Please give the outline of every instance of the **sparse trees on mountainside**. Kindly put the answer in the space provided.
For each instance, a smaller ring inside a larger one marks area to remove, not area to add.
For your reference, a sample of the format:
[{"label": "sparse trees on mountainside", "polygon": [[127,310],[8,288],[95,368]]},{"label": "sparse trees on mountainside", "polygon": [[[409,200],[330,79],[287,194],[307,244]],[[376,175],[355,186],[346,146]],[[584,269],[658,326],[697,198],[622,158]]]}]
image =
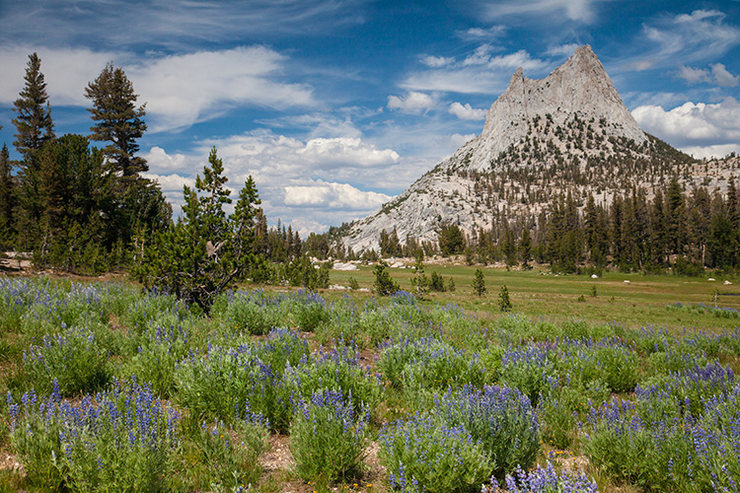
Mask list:
[{"label": "sparse trees on mountainside", "polygon": [[383,230],[380,232],[379,245],[381,257],[392,257],[401,256],[403,252],[397,232],[396,228],[394,227],[390,234]]},{"label": "sparse trees on mountainside", "polygon": [[438,232],[438,240],[440,252],[446,256],[463,253],[465,246],[465,239],[462,229],[456,224],[449,223],[440,225]]}]

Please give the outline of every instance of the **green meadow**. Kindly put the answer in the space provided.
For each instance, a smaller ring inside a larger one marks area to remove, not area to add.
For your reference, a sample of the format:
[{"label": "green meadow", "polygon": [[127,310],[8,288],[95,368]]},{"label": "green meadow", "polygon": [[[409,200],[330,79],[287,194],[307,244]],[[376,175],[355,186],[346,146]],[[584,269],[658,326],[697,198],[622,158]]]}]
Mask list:
[{"label": "green meadow", "polygon": [[[740,286],[735,275],[722,275],[709,273],[701,277],[631,274],[608,271],[595,280],[589,275],[556,275],[545,269],[519,270],[506,270],[502,268],[483,268],[487,290],[485,296],[479,297],[473,293],[472,282],[477,266],[425,264],[426,275],[436,272],[446,279],[452,277],[456,287],[454,292],[429,292],[422,303],[437,304],[454,303],[481,316],[498,317],[500,313],[498,306],[498,294],[502,285],[507,285],[514,311],[529,318],[559,321],[576,319],[592,323],[617,322],[634,329],[646,326],[661,327],[678,333],[685,329],[716,330],[736,327],[740,319],[719,317],[707,312],[701,313],[685,310],[668,310],[665,305],[679,303],[686,305],[703,304],[714,307],[717,290],[716,303],[718,307],[740,309]],[[372,266],[359,265],[357,271],[331,271],[330,284],[349,286],[350,278],[354,278],[360,287],[372,290],[374,279]],[[411,267],[405,269],[395,268],[389,269],[392,278],[397,281],[402,289],[415,292],[410,280],[415,276]],[[372,293],[356,293],[341,290],[342,295],[369,297]],[[734,283],[725,286],[724,281]]]}]

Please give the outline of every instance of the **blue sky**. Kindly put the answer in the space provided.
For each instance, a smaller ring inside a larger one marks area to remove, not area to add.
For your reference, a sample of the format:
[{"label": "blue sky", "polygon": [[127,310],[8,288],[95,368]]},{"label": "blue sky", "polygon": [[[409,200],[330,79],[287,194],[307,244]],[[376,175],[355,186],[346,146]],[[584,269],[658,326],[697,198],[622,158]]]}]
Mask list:
[{"label": "blue sky", "polygon": [[249,174],[255,177],[270,223],[280,219],[304,234],[367,215],[482,130],[486,110],[505,89],[511,75],[520,65],[528,77],[542,78],[568,58],[579,44],[590,44],[611,76],[624,101],[645,130],[698,157],[740,152],[740,1],[501,0],[420,1],[416,2],[341,0],[320,1],[268,0],[205,2],[196,0],[0,1],[0,126],[0,142],[13,143],[12,104],[20,89],[28,54],[36,50],[41,57],[57,133],[87,133],[90,123],[83,88],[111,61],[125,70],[146,107],[149,129],[141,141],[141,154],[149,160],[150,172],[176,206],[181,200],[182,185],[191,183],[216,145],[235,191]]}]

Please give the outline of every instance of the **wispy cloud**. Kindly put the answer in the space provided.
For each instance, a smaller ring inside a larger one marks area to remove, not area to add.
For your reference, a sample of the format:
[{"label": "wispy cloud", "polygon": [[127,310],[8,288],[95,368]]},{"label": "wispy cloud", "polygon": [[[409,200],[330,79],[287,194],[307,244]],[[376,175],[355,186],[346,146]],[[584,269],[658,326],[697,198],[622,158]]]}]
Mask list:
[{"label": "wispy cloud", "polygon": [[565,20],[589,23],[596,20],[595,5],[606,0],[498,0],[484,3],[483,8],[485,18],[494,21],[510,18],[526,19],[530,22],[553,22]]},{"label": "wispy cloud", "polygon": [[287,82],[283,80],[288,60],[284,55],[263,46],[251,46],[219,51],[202,51],[188,54],[149,59],[131,67],[127,71],[144,100],[148,102],[147,108],[153,119],[152,130],[170,130],[189,126],[197,122],[212,118],[237,105],[249,105],[280,109],[311,106],[316,104],[310,87],[303,84]]},{"label": "wispy cloud", "polygon": [[496,39],[501,37],[506,34],[507,29],[505,25],[494,25],[489,27],[475,27],[460,31],[458,31],[458,36],[463,39],[468,40],[483,40]]},{"label": "wispy cloud", "polygon": [[581,45],[577,43],[568,43],[566,44],[558,45],[549,47],[546,52],[546,55],[554,57],[562,57],[564,56],[569,57],[575,53],[575,52]]},{"label": "wispy cloud", "polygon": [[740,44],[740,28],[725,22],[726,14],[717,10],[696,10],[688,14],[662,16],[656,20],[644,25],[642,32],[646,44],[639,45],[649,47],[642,53],[625,61],[626,66],[635,70],[641,70],[681,66],[692,63],[713,61],[727,53],[730,49]]},{"label": "wispy cloud", "polygon": [[96,77],[109,60],[127,58],[119,53],[102,51],[98,52],[85,48],[77,48],[73,49],[38,47],[27,45],[4,46],[0,51],[0,64],[3,74],[0,78],[0,103],[9,104],[15,100],[24,84],[23,79],[29,54],[37,51],[42,63],[41,70],[44,74],[48,92],[52,105],[64,105],[83,106],[88,103],[84,96],[84,89],[88,83]]},{"label": "wispy cloud", "polygon": [[433,91],[454,92],[468,94],[498,94],[504,89],[511,75],[520,66],[526,71],[538,73],[551,66],[548,62],[531,56],[527,51],[521,50],[512,53],[495,55],[490,44],[482,44],[469,53],[459,59],[440,67],[423,69],[411,72],[399,85],[405,89],[419,91]]},{"label": "wispy cloud", "polygon": [[2,6],[3,13],[0,19],[0,43],[17,42],[40,42],[47,45],[84,45],[94,38],[98,44],[119,49],[133,48],[179,50],[193,42],[215,43],[224,42],[257,42],[263,35],[278,36],[299,35],[318,36],[364,22],[363,0],[250,0],[249,4],[236,0],[213,2],[201,0],[153,0],[145,2],[122,2],[114,0],[38,0],[30,4],[26,2],[8,2]]},{"label": "wispy cloud", "polygon": [[139,103],[145,102],[152,132],[181,129],[200,121],[211,119],[238,105],[265,107],[281,110],[287,108],[316,106],[312,88],[306,85],[285,80],[288,57],[264,46],[241,47],[217,51],[200,51],[180,55],[136,57],[126,52],[98,52],[85,48],[74,49],[17,46],[0,51],[0,65],[5,71],[0,81],[0,103],[11,104],[16,98],[22,86],[28,54],[38,50],[52,105],[88,106],[89,102],[84,96],[84,89],[99,73],[109,60],[122,65],[139,95]]}]

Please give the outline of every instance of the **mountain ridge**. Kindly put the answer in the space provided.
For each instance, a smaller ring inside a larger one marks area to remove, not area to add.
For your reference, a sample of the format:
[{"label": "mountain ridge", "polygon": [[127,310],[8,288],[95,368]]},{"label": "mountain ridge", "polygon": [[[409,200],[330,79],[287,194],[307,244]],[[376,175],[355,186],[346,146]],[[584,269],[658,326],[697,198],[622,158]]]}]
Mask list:
[{"label": "mountain ridge", "polygon": [[492,228],[500,219],[533,221],[559,194],[570,192],[583,204],[590,193],[599,202],[608,206],[615,194],[635,188],[645,189],[649,193],[672,176],[679,176],[684,184],[726,187],[729,171],[720,161],[713,161],[712,169],[692,170],[700,162],[642,131],[622,101],[608,74],[589,45],[577,49],[569,59],[543,79],[529,79],[520,68],[513,74],[506,91],[490,106],[482,132],[417,180],[406,190],[369,216],[351,223],[342,233],[341,242],[356,253],[377,248],[381,231],[389,232],[394,229],[403,244],[409,236],[421,241],[435,241],[440,226],[446,223],[456,223],[468,234],[479,228]]}]

